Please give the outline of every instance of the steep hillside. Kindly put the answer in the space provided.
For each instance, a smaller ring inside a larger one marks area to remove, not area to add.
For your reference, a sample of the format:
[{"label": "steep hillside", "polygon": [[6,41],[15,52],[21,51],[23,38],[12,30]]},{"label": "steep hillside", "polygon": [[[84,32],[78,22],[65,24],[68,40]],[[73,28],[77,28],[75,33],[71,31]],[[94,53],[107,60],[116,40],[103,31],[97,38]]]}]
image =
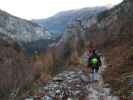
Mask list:
[{"label": "steep hillside", "polygon": [[83,23],[90,22],[91,24],[91,20],[89,20],[94,18],[92,17],[95,17],[97,13],[98,13],[108,8],[105,7],[96,7],[92,8],[86,8],[75,10],[66,11],[58,13],[55,15],[51,17],[46,19],[34,20],[32,21],[35,22],[45,27],[51,32],[56,33],[60,33],[64,32],[65,27],[69,24],[76,20],[76,19],[80,19],[83,20]]},{"label": "steep hillside", "polygon": [[[32,22],[18,18],[7,13],[3,11],[0,11],[0,36],[9,37],[15,41],[23,48],[27,51],[28,51],[28,50],[25,45],[28,43],[28,47],[30,43],[31,45],[33,41],[34,43],[37,41],[37,43],[33,45],[35,46],[33,47],[31,46],[32,51],[34,51],[37,47],[39,50],[39,43],[38,41],[41,40],[46,44],[42,45],[41,44],[41,48],[43,48],[43,49],[47,47],[48,47],[47,41],[53,41],[50,33],[44,28],[43,28],[36,24]],[[47,43],[45,43],[46,41]]]},{"label": "steep hillside", "polygon": [[[124,0],[122,3],[109,10],[103,12],[98,15],[97,23],[93,25],[88,29],[87,30],[88,33],[86,33],[89,39],[95,43],[96,43],[98,47],[102,48],[102,51],[105,56],[107,61],[108,67],[105,72],[104,75],[105,82],[110,83],[111,87],[112,85],[113,93],[116,95],[132,95],[130,94],[133,90],[133,89],[126,79],[127,76],[123,76],[126,74],[130,74],[133,70],[132,65],[133,60],[132,59],[132,52],[133,43],[132,39],[133,35],[133,17],[132,19],[133,13],[133,8],[132,10],[133,5],[133,1],[131,0]],[[89,33],[93,33],[94,34],[89,34]]]}]

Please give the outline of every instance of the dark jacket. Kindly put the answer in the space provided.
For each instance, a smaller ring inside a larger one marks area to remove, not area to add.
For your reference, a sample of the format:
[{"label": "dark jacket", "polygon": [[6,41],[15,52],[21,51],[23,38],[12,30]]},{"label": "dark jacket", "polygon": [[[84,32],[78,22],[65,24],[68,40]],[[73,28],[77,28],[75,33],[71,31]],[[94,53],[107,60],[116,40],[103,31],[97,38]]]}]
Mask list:
[{"label": "dark jacket", "polygon": [[[88,59],[88,64],[92,67],[100,67],[102,64],[100,57],[100,55],[95,51],[97,50],[93,50],[92,53]],[[92,64],[91,61],[94,57],[95,58],[97,59],[97,63],[96,64]]]}]

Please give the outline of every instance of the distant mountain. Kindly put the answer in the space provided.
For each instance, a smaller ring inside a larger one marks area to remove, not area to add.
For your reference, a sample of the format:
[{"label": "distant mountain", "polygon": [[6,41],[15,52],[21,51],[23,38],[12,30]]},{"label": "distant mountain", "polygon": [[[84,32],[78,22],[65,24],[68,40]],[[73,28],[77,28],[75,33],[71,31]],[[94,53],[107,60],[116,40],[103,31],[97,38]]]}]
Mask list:
[{"label": "distant mountain", "polygon": [[[20,18],[18,18],[9,14],[5,12],[0,10],[0,38],[4,38],[3,39],[9,38],[17,42],[19,46],[23,48],[26,52],[29,52],[27,48],[28,47],[30,47],[30,49],[34,49],[32,51],[38,50],[43,48],[44,49],[48,47],[48,43],[50,43],[52,41],[53,41],[51,34],[45,29],[47,28],[42,27],[37,24],[30,21],[25,20]],[[40,41],[41,39],[41,47],[39,46],[40,42],[37,41]],[[31,43],[35,43],[34,46],[30,46],[34,44]],[[50,41],[48,42],[46,41]]]},{"label": "distant mountain", "polygon": [[[100,12],[106,10],[104,9],[108,9],[105,7],[96,7],[92,8],[85,8],[81,9],[73,10],[68,11],[60,12],[53,16],[46,19],[32,20],[32,21],[37,23],[42,26],[47,28],[48,30],[49,31],[55,33],[63,33],[65,28],[68,24],[70,24],[77,19],[83,20],[85,21],[84,22],[84,23],[89,22],[87,21],[90,19],[95,16]],[[88,19],[88,20],[86,20],[83,19]]]}]

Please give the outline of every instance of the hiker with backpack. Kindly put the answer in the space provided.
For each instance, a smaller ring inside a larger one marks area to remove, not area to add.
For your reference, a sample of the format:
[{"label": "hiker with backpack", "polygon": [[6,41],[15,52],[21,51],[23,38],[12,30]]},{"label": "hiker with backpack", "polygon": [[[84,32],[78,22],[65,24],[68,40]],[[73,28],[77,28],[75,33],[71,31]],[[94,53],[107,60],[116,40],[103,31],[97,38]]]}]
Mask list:
[{"label": "hiker with backpack", "polygon": [[97,74],[99,70],[99,68],[102,64],[101,59],[100,60],[101,55],[95,50],[97,49],[93,49],[88,59],[88,65],[91,66],[91,71],[92,75],[91,80],[94,81],[98,81],[97,76]]},{"label": "hiker with backpack", "polygon": [[101,57],[95,49],[94,48],[88,59],[88,64],[92,67],[92,71],[96,70],[94,71],[98,72],[99,68],[101,65],[101,61],[100,57]]},{"label": "hiker with backpack", "polygon": [[81,58],[83,59],[81,59],[81,63],[84,67],[84,70],[85,74],[88,73],[86,74],[91,73],[91,77],[90,77],[92,81],[98,80],[97,79],[96,75],[98,71],[100,66],[101,66],[101,61],[100,57],[102,57],[100,55],[95,48],[94,44],[92,42],[88,42],[86,46],[85,51]]}]

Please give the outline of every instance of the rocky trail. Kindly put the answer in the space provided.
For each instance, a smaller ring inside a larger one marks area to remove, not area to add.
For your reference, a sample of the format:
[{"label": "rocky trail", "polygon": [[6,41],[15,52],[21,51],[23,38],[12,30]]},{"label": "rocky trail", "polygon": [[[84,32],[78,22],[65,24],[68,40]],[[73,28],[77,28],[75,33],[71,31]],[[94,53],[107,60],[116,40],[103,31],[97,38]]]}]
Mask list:
[{"label": "rocky trail", "polygon": [[75,70],[69,71],[65,71],[57,75],[51,80],[49,80],[47,84],[42,88],[40,88],[40,92],[42,92],[42,91],[46,93],[53,98],[55,99],[53,100],[117,100],[119,99],[115,96],[112,96],[111,93],[111,89],[109,88],[109,84],[105,84],[102,77],[102,73],[106,67],[106,65],[104,61],[104,58],[102,58],[103,65],[101,66],[99,71],[97,75],[99,81],[97,82],[91,82],[89,77],[90,75],[91,74],[85,75],[82,70],[76,71]]}]

